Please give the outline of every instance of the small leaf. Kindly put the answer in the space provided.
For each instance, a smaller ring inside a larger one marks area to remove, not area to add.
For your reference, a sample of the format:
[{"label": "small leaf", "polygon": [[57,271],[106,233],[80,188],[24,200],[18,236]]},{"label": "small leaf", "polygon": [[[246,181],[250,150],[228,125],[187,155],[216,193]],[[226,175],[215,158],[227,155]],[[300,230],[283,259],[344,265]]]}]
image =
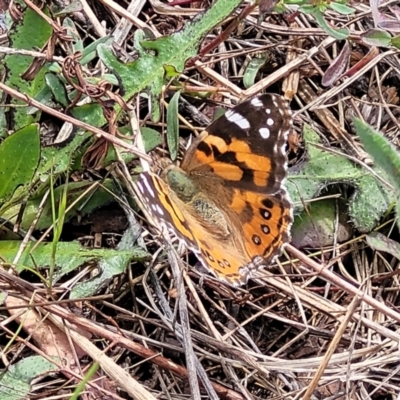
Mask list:
[{"label": "small leaf", "polygon": [[[148,257],[148,253],[138,246],[124,251],[114,249],[102,248],[86,248],[82,246],[77,242],[58,242],[57,247],[55,264],[57,269],[55,276],[55,281],[86,263],[99,261],[108,263],[113,265],[113,268],[118,268],[122,269],[126,268],[128,260],[143,260]],[[28,269],[36,270],[39,268],[47,268],[50,264],[52,252],[52,243],[40,243],[40,244],[30,242],[25,249],[16,268],[18,272]],[[21,242],[17,240],[4,240],[0,242],[0,253],[6,262],[12,263],[15,256],[19,250]],[[36,244],[34,251],[31,249]],[[116,261],[119,264],[115,265]],[[124,261],[123,265],[120,263]]]},{"label": "small leaf", "polygon": [[115,39],[111,36],[107,35],[107,36],[102,37],[90,43],[88,46],[83,49],[82,53],[82,57],[79,63],[83,66],[87,64],[97,57],[97,47],[101,44],[103,44],[110,47],[114,40]]},{"label": "small leaf", "polygon": [[260,15],[264,15],[264,14],[272,12],[277,4],[278,4],[279,0],[260,0],[259,3],[259,9]]},{"label": "small leaf", "polygon": [[366,236],[366,241],[371,248],[377,251],[381,251],[386,252],[390,254],[400,260],[400,244],[397,242],[389,238],[378,232],[372,232]]},{"label": "small leaf", "polygon": [[378,132],[376,131],[370,126],[358,118],[354,118],[354,123],[355,129],[363,144],[366,151],[372,156],[374,160],[385,172],[393,185],[396,189],[398,194],[400,195],[400,155],[389,141]]},{"label": "small leaf", "polygon": [[363,42],[369,45],[374,46],[386,47],[390,46],[392,38],[392,36],[387,32],[383,30],[374,28],[376,29],[371,29],[364,33],[360,35],[361,38]]},{"label": "small leaf", "polygon": [[173,161],[177,158],[179,142],[179,127],[178,110],[180,91],[175,93],[170,102],[167,111],[167,143],[171,158]]},{"label": "small leaf", "polygon": [[54,13],[54,16],[57,17],[70,14],[78,11],[82,11],[83,9],[82,4],[77,0],[72,0],[70,3],[63,8]]},{"label": "small leaf", "polygon": [[308,4],[306,4],[299,7],[299,11],[305,14],[314,14],[316,10],[316,7],[314,5]]},{"label": "small leaf", "polygon": [[68,17],[63,20],[63,28],[67,29],[67,34],[71,36],[73,38],[72,45],[73,47],[72,52],[74,53],[78,52],[82,52],[84,47],[83,42],[79,34],[79,32],[73,20]]},{"label": "small leaf", "polygon": [[56,102],[64,106],[65,107],[67,107],[69,102],[68,101],[65,86],[57,76],[51,73],[47,73],[45,76],[45,80],[47,85],[50,89],[53,95]]},{"label": "small leaf", "polygon": [[399,49],[400,47],[400,35],[398,35],[391,39],[391,45]]},{"label": "small leaf", "polygon": [[328,34],[334,38],[339,40],[343,40],[345,39],[349,36],[349,32],[347,28],[336,29],[334,28],[326,22],[321,11],[318,10],[313,13],[314,17],[321,28],[325,30]]},{"label": "small leaf", "polygon": [[[376,163],[387,175],[387,179],[391,182],[395,189],[397,197],[397,206],[396,210],[399,211],[400,193],[400,156],[392,144],[384,137],[367,124],[357,118],[354,118],[354,124],[356,131],[362,142],[366,150],[373,158]],[[398,222],[400,228],[400,221],[399,214],[397,214]]]},{"label": "small leaf", "polygon": [[244,73],[243,80],[244,87],[247,88],[251,87],[254,84],[256,76],[261,67],[263,67],[270,57],[269,58],[268,53],[266,53],[257,56],[253,58],[252,59],[248,65]]},{"label": "small leaf", "polygon": [[400,21],[388,20],[383,20],[378,23],[378,27],[385,30],[396,33],[399,33],[400,31]]},{"label": "small leaf", "polygon": [[342,50],[338,56],[327,69],[322,79],[322,85],[326,87],[331,85],[336,82],[336,81],[343,73],[349,61],[351,53],[350,47],[347,41],[346,41],[344,46]]},{"label": "small leaf", "polygon": [[0,380],[0,398],[3,400],[22,400],[30,397],[31,386],[30,383],[33,379],[38,378],[43,375],[59,370],[57,366],[41,356],[29,356],[12,365],[8,365],[7,370],[3,371]]},{"label": "small leaf", "polygon": [[19,186],[29,185],[31,182],[40,160],[40,145],[39,126],[36,124],[32,124],[16,132],[4,140],[0,146],[0,204],[8,200]]},{"label": "small leaf", "polygon": [[329,5],[330,8],[334,10],[343,15],[349,15],[354,13],[355,11],[355,9],[348,6],[344,4],[341,4],[337,2],[331,2]]}]

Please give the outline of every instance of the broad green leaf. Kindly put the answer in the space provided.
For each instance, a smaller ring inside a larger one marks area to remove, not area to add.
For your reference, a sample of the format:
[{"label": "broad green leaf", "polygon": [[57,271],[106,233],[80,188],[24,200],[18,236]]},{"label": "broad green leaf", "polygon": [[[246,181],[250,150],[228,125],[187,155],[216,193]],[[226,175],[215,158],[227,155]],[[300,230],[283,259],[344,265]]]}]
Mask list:
[{"label": "broad green leaf", "polygon": [[[35,96],[34,99],[41,103],[42,104],[50,107],[54,107],[55,105],[54,101],[53,100],[53,95],[50,89],[47,85],[44,85]],[[38,108],[32,106],[28,106],[24,109],[27,115],[32,115],[38,112]]]},{"label": "broad green leaf", "polygon": [[81,121],[96,127],[100,127],[105,124],[107,121],[103,114],[103,110],[100,104],[96,103],[92,103],[79,106],[75,107],[71,109],[71,113],[73,116]]},{"label": "broad green leaf", "polygon": [[218,0],[207,10],[185,24],[182,29],[170,35],[153,40],[135,40],[135,47],[139,55],[138,59],[130,63],[124,64],[115,58],[109,46],[102,44],[98,46],[98,53],[101,60],[119,79],[123,83],[125,100],[131,99],[134,95],[147,89],[152,97],[157,97],[161,92],[165,74],[167,68],[170,72],[172,67],[177,72],[183,72],[186,61],[197,54],[197,50],[202,39],[210,30],[217,26],[241,4],[242,0]]},{"label": "broad green leaf", "polygon": [[375,28],[369,30],[361,35],[361,38],[363,42],[371,46],[374,46],[387,47],[391,45],[392,37],[389,33],[385,31],[380,29]]},{"label": "broad green leaf", "polygon": [[[120,251],[112,249],[92,249],[83,247],[77,242],[60,242],[57,244],[56,259],[56,273],[54,278],[54,282],[86,263],[92,263],[101,261],[109,263],[114,268],[119,268],[121,269],[126,268],[128,260],[140,260],[142,261],[148,257],[148,253],[138,246],[125,251]],[[31,269],[33,270],[46,268],[50,265],[52,253],[52,243],[40,243],[32,253],[31,250],[36,243],[29,243],[27,247],[24,251],[17,266],[17,270],[20,272],[26,269]],[[0,253],[3,259],[7,263],[11,263],[20,248],[21,242],[16,240],[0,241]]]},{"label": "broad green leaf", "polygon": [[[81,217],[89,214],[98,208],[109,204],[116,200],[112,194],[114,187],[113,182],[107,179],[99,186],[82,198],[64,217],[66,222],[77,216]],[[28,200],[21,223],[21,228],[27,230],[37,216],[39,211],[39,206],[42,200],[42,196],[38,196]],[[74,202],[86,191],[92,187],[95,187],[93,182],[84,181],[78,182],[68,182],[67,203],[68,206]],[[53,224],[53,219],[50,200],[49,197],[40,215],[39,219],[36,224],[36,229],[41,230],[46,229]],[[16,205],[5,212],[3,217],[14,223],[20,206]],[[54,195],[56,204],[58,204],[61,195],[64,189],[64,185],[61,185],[54,189]]]},{"label": "broad green leaf", "polygon": [[398,225],[400,228],[400,214],[397,213],[400,211],[399,202],[400,204],[400,156],[398,152],[390,142],[378,132],[376,131],[370,126],[357,118],[354,118],[354,124],[356,131],[362,142],[366,151],[372,156],[375,162],[386,174],[387,179],[390,181],[395,189],[397,206],[396,204],[397,220]]},{"label": "broad green leaf", "polygon": [[46,374],[49,374],[58,370],[57,366],[41,356],[31,356],[22,359],[22,360],[8,367],[7,370],[0,371],[0,398],[3,400],[23,400],[31,397],[31,386],[30,384],[32,380]]},{"label": "broad green leaf", "polygon": [[388,178],[395,188],[398,195],[400,195],[400,155],[398,152],[390,142],[378,132],[358,118],[354,118],[354,124],[356,131],[362,142],[366,151],[371,155],[376,163],[385,171]]},{"label": "broad green leaf", "polygon": [[[335,239],[339,243],[345,242],[351,238],[353,233],[350,225],[347,220],[347,218],[344,201],[339,202],[337,199],[325,199],[310,203],[304,211],[295,219],[291,230],[292,234],[292,239],[291,243],[298,248],[306,247],[311,248],[319,248],[333,245]],[[338,201],[340,209],[338,215]],[[335,222],[339,216],[338,223]]]},{"label": "broad green leaf", "polygon": [[[140,234],[140,231],[135,232],[131,225],[124,233],[116,249],[114,257],[104,258],[100,261],[98,267],[100,271],[98,275],[94,278],[85,282],[78,283],[71,291],[70,296],[71,299],[78,298],[83,298],[93,294],[110,281],[113,277],[122,273],[126,270],[128,263],[132,258],[132,249],[139,252],[141,260],[147,258],[148,254],[136,246],[135,245],[137,239]],[[138,259],[137,253],[134,259]]]},{"label": "broad green leaf", "polygon": [[[27,8],[22,11],[22,19],[18,22],[13,24],[9,34],[10,40],[14,49],[36,50],[42,48],[49,39],[52,33],[52,28],[48,23],[33,10]],[[4,62],[6,67],[7,73],[5,84],[18,91],[34,97],[45,86],[44,75],[46,71],[46,67],[42,67],[32,80],[26,80],[21,77],[27,70],[33,61],[33,57],[14,54],[10,54],[5,57]],[[12,120],[11,128],[15,130],[18,130],[39,119],[41,114],[39,112],[34,115],[27,115],[25,107],[27,103],[13,98],[9,102],[16,106],[11,112]],[[47,8],[41,10],[47,13]]]},{"label": "broad green leaf", "polygon": [[[145,127],[141,127],[140,129],[145,150],[146,153],[154,149],[163,143],[162,140],[161,134],[153,129]],[[114,146],[109,146],[108,152],[103,162],[104,166],[106,166],[118,160],[115,150]],[[127,164],[133,160],[138,158],[136,154],[131,153],[124,151],[120,151],[120,156]],[[119,129],[122,135],[126,135],[130,138],[126,140],[132,145],[132,134],[131,127],[124,126]]]},{"label": "broad green leaf", "polygon": [[[40,145],[39,126],[35,123],[18,131],[11,135],[0,144],[0,204],[9,201],[18,187],[20,193],[29,186],[39,163],[40,157]],[[28,195],[29,188],[21,195],[24,197]]]},{"label": "broad green leaf", "polygon": [[172,96],[171,100],[167,109],[167,141],[168,147],[172,161],[174,161],[177,157],[179,145],[179,127],[178,110],[180,94],[180,91],[178,91]]},{"label": "broad green leaf", "polygon": [[[303,203],[315,198],[329,185],[340,183],[345,183],[356,188],[355,193],[349,202],[349,215],[352,222],[359,231],[368,232],[372,230],[388,209],[395,197],[394,193],[384,186],[368,171],[355,165],[347,158],[322,149],[319,137],[309,126],[304,126],[304,138],[308,155],[308,160],[300,170],[289,174],[287,185],[291,198],[295,205],[295,213],[299,214],[304,208]],[[382,171],[375,169],[379,175]]]},{"label": "broad green leaf", "polygon": [[73,0],[70,2],[68,2],[66,6],[61,9],[58,9],[58,10],[54,12],[54,16],[57,17],[70,14],[78,11],[82,11],[83,9],[81,2],[78,0]]},{"label": "broad green leaf", "polygon": [[[67,140],[67,143],[62,143],[57,146],[43,147],[40,163],[35,176],[35,185],[42,185],[46,183],[50,173],[57,175],[66,172],[69,168],[75,157],[79,154],[79,150],[87,141],[92,139],[93,135],[89,133],[80,134],[80,133],[76,131],[72,133],[72,140]],[[39,191],[39,188],[35,189]]]}]

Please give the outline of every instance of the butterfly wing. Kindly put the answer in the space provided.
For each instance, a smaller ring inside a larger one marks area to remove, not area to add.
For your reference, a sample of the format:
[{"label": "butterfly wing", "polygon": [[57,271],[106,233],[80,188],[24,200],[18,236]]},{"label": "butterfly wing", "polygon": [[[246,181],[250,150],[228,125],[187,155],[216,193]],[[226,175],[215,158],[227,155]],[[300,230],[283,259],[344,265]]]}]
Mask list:
[{"label": "butterfly wing", "polygon": [[234,285],[244,284],[248,274],[245,268],[249,261],[248,256],[234,243],[232,235],[228,235],[216,237],[215,228],[212,223],[201,224],[190,206],[180,200],[164,181],[152,173],[148,172],[144,172],[139,175],[137,182],[137,187],[144,201],[144,205],[149,213],[163,226],[171,233],[177,236],[186,243],[187,247],[194,252],[205,268],[209,270],[220,279]]},{"label": "butterfly wing", "polygon": [[227,186],[248,191],[273,194],[281,188],[286,175],[286,168],[287,160],[284,149],[292,123],[291,111],[287,103],[280,95],[264,94],[243,102],[227,112],[211,124],[203,134],[195,141],[187,152],[182,163],[182,168],[192,175],[209,176],[215,175],[223,179]]},{"label": "butterfly wing", "polygon": [[[223,209],[233,228],[233,234],[236,238],[236,247],[242,248],[247,255],[247,265],[269,265],[275,257],[281,253],[283,244],[290,240],[290,228],[293,220],[291,203],[284,185],[287,168],[287,158],[285,152],[285,146],[292,124],[291,111],[287,103],[281,96],[266,94],[254,98],[240,104],[215,121],[191,148],[185,157],[182,168],[187,170],[192,178],[199,182],[209,182],[208,186],[215,186],[214,190],[208,188],[207,192],[217,194],[212,198]],[[218,194],[218,189],[221,185],[225,186],[223,195]],[[220,178],[217,186],[213,182],[216,177]],[[225,205],[220,202],[221,197],[226,201]]]},{"label": "butterfly wing", "polygon": [[138,182],[139,189],[146,198],[151,213],[172,232],[176,233],[195,252],[202,263],[220,279],[235,285],[246,282],[251,270],[262,265],[268,265],[281,251],[283,244],[289,241],[289,232],[292,221],[291,205],[284,186],[287,161],[284,148],[292,123],[291,111],[285,101],[281,96],[267,94],[256,97],[240,104],[210,125],[192,144],[185,155],[181,168],[187,175],[191,188],[196,187],[195,194],[187,201],[183,201],[171,187],[158,177],[150,173],[142,173]]}]

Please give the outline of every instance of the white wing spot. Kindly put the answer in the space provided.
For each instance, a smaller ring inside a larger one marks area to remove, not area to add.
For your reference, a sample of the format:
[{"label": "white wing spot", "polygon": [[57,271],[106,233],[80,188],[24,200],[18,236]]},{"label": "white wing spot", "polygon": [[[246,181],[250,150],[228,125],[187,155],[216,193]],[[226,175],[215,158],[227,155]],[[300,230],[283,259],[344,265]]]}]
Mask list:
[{"label": "white wing spot", "polygon": [[266,122],[268,123],[266,124],[270,126],[274,125],[274,120],[272,118],[268,118]]},{"label": "white wing spot", "polygon": [[232,110],[228,110],[225,114],[225,117],[229,120],[232,116],[234,113]]},{"label": "white wing spot", "polygon": [[261,128],[260,127],[259,132],[262,138],[267,139],[268,139],[270,135],[270,131],[269,129],[264,127],[265,128]]},{"label": "white wing spot", "polygon": [[271,109],[267,108],[266,107],[265,111],[267,114],[271,114]]},{"label": "white wing spot", "polygon": [[158,205],[156,205],[156,211],[159,215],[163,216],[164,214],[164,212],[162,208]]},{"label": "white wing spot", "polygon": [[147,191],[150,195],[150,196],[154,198],[155,196],[155,194],[151,186],[146,178],[143,178],[142,181],[143,182],[145,186],[146,190],[145,190],[144,191],[144,187],[142,191],[144,194],[145,192],[147,189]]},{"label": "white wing spot", "polygon": [[251,104],[255,107],[262,107],[263,105],[262,101],[257,97],[256,97],[251,100]]},{"label": "white wing spot", "polygon": [[228,121],[229,121],[236,124],[237,125],[242,129],[246,129],[250,128],[250,124],[248,120],[244,117],[238,113],[232,112],[231,114],[227,116]]}]

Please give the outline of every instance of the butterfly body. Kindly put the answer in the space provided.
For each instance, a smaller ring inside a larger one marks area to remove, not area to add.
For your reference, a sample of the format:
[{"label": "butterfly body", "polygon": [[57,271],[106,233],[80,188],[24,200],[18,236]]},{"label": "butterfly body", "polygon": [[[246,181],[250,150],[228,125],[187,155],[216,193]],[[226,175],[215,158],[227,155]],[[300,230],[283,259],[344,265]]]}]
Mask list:
[{"label": "butterfly body", "polygon": [[284,148],[292,123],[291,112],[283,98],[276,95],[261,95],[240,104],[212,123],[192,144],[187,151],[180,167],[172,165],[166,168],[160,176],[147,172],[141,174],[138,184],[141,194],[145,197],[149,211],[169,230],[185,241],[189,248],[194,251],[204,266],[221,279],[235,285],[245,283],[252,269],[270,264],[275,256],[280,254],[282,247],[290,238],[289,232],[292,221],[291,205],[283,184],[286,174],[286,157]]}]

